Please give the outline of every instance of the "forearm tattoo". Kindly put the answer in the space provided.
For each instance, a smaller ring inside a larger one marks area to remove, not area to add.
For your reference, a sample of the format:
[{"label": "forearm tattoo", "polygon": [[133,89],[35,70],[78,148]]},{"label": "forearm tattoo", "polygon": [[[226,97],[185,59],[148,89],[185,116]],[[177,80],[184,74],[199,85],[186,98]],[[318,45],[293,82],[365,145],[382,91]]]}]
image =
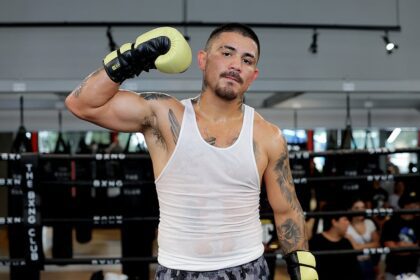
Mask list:
[{"label": "forearm tattoo", "polygon": [[283,224],[276,226],[277,233],[281,251],[283,255],[284,255],[297,249],[298,249],[300,243],[304,237],[304,235],[303,235],[300,227],[296,222],[289,218]]},{"label": "forearm tattoo", "polygon": [[98,69],[87,76],[82,82],[73,92],[73,94],[76,98],[79,97],[81,92],[85,86],[87,82],[90,78],[95,76],[99,73],[102,68],[100,68]]},{"label": "forearm tattoo", "polygon": [[278,237],[284,255],[296,249],[308,249],[307,241],[305,238],[305,221],[303,212],[295,191],[293,180],[289,164],[289,160],[287,150],[285,150],[275,164],[274,170],[277,175],[277,180],[280,190],[286,201],[292,210],[291,214],[293,218],[289,218],[282,224],[276,226]]},{"label": "forearm tattoo", "polygon": [[164,93],[154,92],[148,92],[146,93],[141,93],[140,96],[144,98],[146,100],[157,100],[168,99],[173,98],[169,95]]},{"label": "forearm tattoo", "polygon": [[180,125],[172,109],[169,109],[168,116],[170,124],[171,131],[174,143],[177,144],[178,139],[180,131]]}]

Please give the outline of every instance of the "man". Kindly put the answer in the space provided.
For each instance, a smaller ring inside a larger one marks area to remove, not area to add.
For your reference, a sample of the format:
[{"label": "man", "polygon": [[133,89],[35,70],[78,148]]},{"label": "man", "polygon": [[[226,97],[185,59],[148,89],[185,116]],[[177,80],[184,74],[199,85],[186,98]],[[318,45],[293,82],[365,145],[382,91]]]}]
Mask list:
[{"label": "man", "polygon": [[202,92],[197,98],[181,101],[162,93],[135,94],[118,88],[121,82],[151,68],[169,73],[184,72],[191,62],[191,50],[181,34],[173,28],[158,28],[138,37],[135,43],[123,45],[119,50],[108,55],[104,60],[104,68],[93,73],[66,99],[67,106],[76,116],[107,128],[120,131],[143,133],[152,159],[160,208],[158,267],[155,279],[242,279],[268,279],[267,267],[263,257],[261,226],[259,219],[259,204],[260,182],[264,180],[270,204],[274,212],[277,232],[292,279],[317,279],[313,254],[307,251],[307,242],[305,238],[303,213],[295,193],[288,160],[287,144],[279,128],[266,121],[250,107],[243,104],[244,94],[259,73],[257,66],[260,50],[258,37],[249,27],[239,24],[228,24],[215,29],[209,37],[204,50],[199,51],[197,58],[203,77]]},{"label": "man", "polygon": [[[333,250],[352,250],[353,247],[349,240],[344,237],[350,224],[349,219],[345,216],[335,215],[337,216],[328,216],[323,219],[323,232],[317,234],[312,237],[309,243],[309,248],[314,251]],[[343,280],[350,280],[363,279],[361,270],[356,256],[347,254],[328,254],[326,255],[320,255],[316,257],[319,276],[323,280],[334,280],[338,279]],[[322,211],[342,211],[339,206],[329,202]]]},{"label": "man", "polygon": [[[412,214],[405,214],[403,215],[395,215],[385,222],[383,228],[381,238],[384,246],[392,248],[417,247],[419,246],[420,234],[420,220],[418,215]],[[405,279],[403,275],[408,278],[408,274],[416,274],[418,266],[419,257],[418,254],[409,253],[396,253],[386,255],[386,280],[399,279],[398,277]],[[415,191],[411,191],[403,194],[400,198],[398,203],[401,209],[405,209],[410,210],[419,209],[420,205],[420,199]]]}]

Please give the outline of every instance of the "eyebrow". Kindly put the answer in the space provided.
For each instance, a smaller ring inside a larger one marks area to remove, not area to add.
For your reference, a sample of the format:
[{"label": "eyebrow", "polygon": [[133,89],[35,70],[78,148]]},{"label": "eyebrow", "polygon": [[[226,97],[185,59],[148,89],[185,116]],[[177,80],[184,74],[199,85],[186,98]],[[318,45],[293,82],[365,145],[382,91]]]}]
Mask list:
[{"label": "eyebrow", "polygon": [[[229,45],[224,45],[219,48],[220,49],[228,49],[232,51],[235,51],[236,53],[237,49]],[[254,59],[256,59],[256,56],[255,55],[251,53],[245,52],[243,56],[246,57],[250,57]]]}]

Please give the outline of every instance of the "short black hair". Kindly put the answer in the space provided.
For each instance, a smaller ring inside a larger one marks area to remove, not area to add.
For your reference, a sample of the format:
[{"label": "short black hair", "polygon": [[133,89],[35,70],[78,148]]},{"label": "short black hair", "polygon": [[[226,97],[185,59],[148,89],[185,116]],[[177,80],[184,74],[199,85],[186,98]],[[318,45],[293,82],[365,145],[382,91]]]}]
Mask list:
[{"label": "short black hair", "polygon": [[208,39],[206,43],[206,49],[208,49],[211,40],[216,37],[220,34],[224,32],[233,32],[238,33],[246,37],[250,38],[257,44],[258,56],[259,58],[260,56],[260,44],[259,39],[257,35],[252,29],[252,28],[244,24],[238,23],[227,23],[220,26],[213,30]]},{"label": "short black hair", "polygon": [[405,205],[413,203],[418,203],[420,202],[420,198],[417,193],[416,191],[411,191],[403,193],[399,199],[398,203],[400,208],[404,208]]},{"label": "short black hair", "polygon": [[[333,220],[337,221],[341,218],[344,217],[348,217],[344,214],[338,214],[338,213],[334,215],[328,215],[323,218],[323,231],[326,231],[332,228],[332,222]],[[322,211],[331,212],[337,212],[346,211],[347,209],[341,205],[336,202],[330,202],[326,204]]]}]

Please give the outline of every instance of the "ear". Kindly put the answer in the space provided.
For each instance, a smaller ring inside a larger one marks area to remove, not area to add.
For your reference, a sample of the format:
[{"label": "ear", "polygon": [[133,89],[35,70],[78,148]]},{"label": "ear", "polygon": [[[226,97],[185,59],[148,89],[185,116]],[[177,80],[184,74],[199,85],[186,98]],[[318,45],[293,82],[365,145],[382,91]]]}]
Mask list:
[{"label": "ear", "polygon": [[204,71],[206,64],[207,52],[203,50],[200,50],[197,55],[197,59],[199,68],[203,71]]},{"label": "ear", "polygon": [[255,68],[252,78],[252,82],[257,79],[257,78],[259,75],[259,69],[257,68]]}]

